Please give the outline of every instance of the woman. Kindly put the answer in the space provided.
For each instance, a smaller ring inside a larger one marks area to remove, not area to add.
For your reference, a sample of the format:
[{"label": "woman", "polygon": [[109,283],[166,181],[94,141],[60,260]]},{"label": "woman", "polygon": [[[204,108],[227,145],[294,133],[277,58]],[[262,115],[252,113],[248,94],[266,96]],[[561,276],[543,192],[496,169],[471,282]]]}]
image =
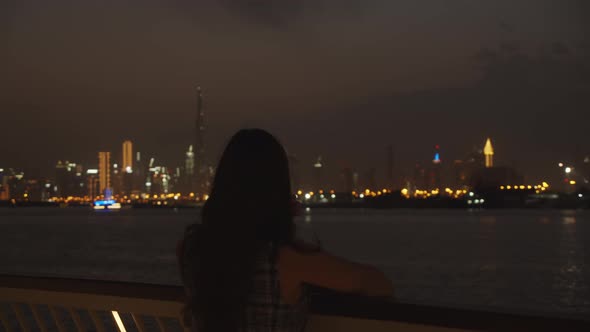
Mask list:
[{"label": "woman", "polygon": [[260,129],[240,130],[229,142],[218,165],[211,193],[202,211],[202,224],[190,226],[177,248],[182,277],[187,293],[186,316],[193,329],[200,332],[277,331],[303,331],[307,318],[305,284],[311,284],[339,291],[374,296],[392,296],[393,290],[391,283],[381,272],[371,267],[347,261],[306,245],[295,239],[295,227],[293,221],[293,199],[290,186],[288,162],[284,149],[272,135]]}]

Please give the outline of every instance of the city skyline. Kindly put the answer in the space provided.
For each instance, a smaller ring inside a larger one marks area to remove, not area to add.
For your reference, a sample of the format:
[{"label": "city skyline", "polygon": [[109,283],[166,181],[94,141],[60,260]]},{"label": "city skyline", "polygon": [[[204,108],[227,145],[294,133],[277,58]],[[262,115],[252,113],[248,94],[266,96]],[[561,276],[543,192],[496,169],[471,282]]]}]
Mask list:
[{"label": "city skyline", "polygon": [[[355,183],[355,188],[387,188],[391,189],[412,188],[425,188],[429,189],[449,187],[461,187],[469,182],[469,179],[458,180],[457,173],[467,166],[461,166],[470,162],[482,168],[510,168],[522,176],[523,180],[517,183],[539,183],[548,181],[558,186],[563,179],[563,169],[574,169],[575,164],[581,170],[588,167],[590,156],[576,162],[567,161],[555,163],[555,172],[540,179],[530,179],[526,177],[526,170],[512,168],[506,164],[497,165],[491,157],[495,154],[491,138],[487,137],[480,147],[467,151],[459,158],[442,154],[440,145],[433,146],[430,152],[434,157],[417,161],[413,169],[400,170],[394,165],[391,145],[383,151],[384,162],[378,165],[367,165],[363,168],[343,168],[327,167],[321,155],[307,162],[290,157],[291,175],[293,182],[293,189],[310,189],[316,191],[322,188],[341,188],[349,187],[349,183]],[[51,175],[39,178],[58,183],[58,171],[64,168],[75,168],[78,173],[96,174],[100,193],[107,188],[113,189],[113,176],[120,173],[122,177],[129,175],[129,179],[120,178],[119,188],[128,188],[123,191],[131,191],[131,187],[144,188],[145,177],[149,175],[152,168],[167,169],[166,173],[177,178],[176,191],[195,192],[191,184],[194,177],[196,160],[192,144],[184,155],[184,163],[175,164],[163,162],[154,155],[142,160],[140,156],[146,154],[139,151],[135,152],[135,165],[131,159],[131,166],[127,167],[125,163],[133,153],[135,145],[133,141],[126,139],[121,146],[120,154],[109,151],[96,152],[98,158],[87,164],[75,159],[59,159],[52,168],[44,170]],[[203,164],[208,168],[216,165],[206,160]],[[134,172],[142,179],[130,180]],[[356,180],[348,180],[346,176],[354,176]],[[419,167],[423,175],[415,174]],[[474,156],[478,156],[476,161],[470,161]],[[3,167],[3,171],[8,171],[9,167]],[[26,174],[25,178],[32,178]],[[17,167],[17,171],[23,170]]]},{"label": "city skyline", "polygon": [[0,156],[13,167],[24,167],[29,174],[41,176],[37,169],[52,168],[55,157],[88,163],[95,159],[95,150],[114,150],[122,138],[131,138],[137,146],[170,164],[182,164],[187,147],[194,142],[194,90],[199,84],[207,88],[207,131],[204,136],[209,161],[215,161],[228,139],[239,127],[259,127],[271,131],[298,160],[312,160],[322,154],[328,167],[354,168],[385,163],[382,151],[391,143],[399,169],[411,169],[435,143],[441,145],[443,155],[459,157],[480,143],[482,137],[495,137],[496,161],[525,171],[534,180],[554,171],[555,162],[583,158],[590,150],[584,119],[590,106],[590,55],[588,5],[585,1],[520,0],[509,3],[423,0],[387,2],[370,0],[355,4],[348,1],[323,0],[316,2],[294,0],[289,12],[263,1],[257,6],[241,6],[233,1],[224,2],[208,1],[196,5],[190,1],[108,2],[97,4],[55,0],[51,5],[39,0],[24,3],[14,2],[0,4],[1,35],[9,52],[1,53],[0,111],[4,123]]}]

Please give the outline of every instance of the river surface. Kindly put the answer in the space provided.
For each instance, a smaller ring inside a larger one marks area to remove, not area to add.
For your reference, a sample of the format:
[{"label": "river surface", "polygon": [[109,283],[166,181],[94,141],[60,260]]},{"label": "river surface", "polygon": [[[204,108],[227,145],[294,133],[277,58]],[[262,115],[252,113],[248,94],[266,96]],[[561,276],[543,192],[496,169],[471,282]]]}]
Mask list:
[{"label": "river surface", "polygon": [[[311,209],[296,219],[300,236],[309,240],[319,239],[324,249],[352,260],[376,265],[393,280],[398,301],[467,308],[480,308],[513,312],[590,315],[590,211],[522,210],[469,211],[465,210],[407,210]],[[34,208],[12,209],[0,209],[0,273],[58,276],[168,284],[180,284],[175,258],[175,245],[187,225],[198,220],[198,210],[124,210],[117,212],[99,213],[81,208]]]}]

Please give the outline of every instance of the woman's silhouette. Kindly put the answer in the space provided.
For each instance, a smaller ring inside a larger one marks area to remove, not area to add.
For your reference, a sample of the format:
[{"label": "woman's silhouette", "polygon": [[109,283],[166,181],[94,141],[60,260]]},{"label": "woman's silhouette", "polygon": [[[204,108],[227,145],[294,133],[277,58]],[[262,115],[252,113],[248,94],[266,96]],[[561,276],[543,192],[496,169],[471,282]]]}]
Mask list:
[{"label": "woman's silhouette", "polygon": [[293,196],[291,192],[288,163],[285,151],[279,142],[268,132],[258,129],[248,129],[237,132],[229,142],[218,165],[210,195],[202,210],[202,224],[188,227],[183,240],[179,242],[178,253],[182,277],[187,293],[186,315],[194,330],[201,332],[274,331],[303,331],[307,318],[305,284],[311,284],[340,291],[379,296],[391,296],[393,292],[391,282],[379,271],[371,267],[347,261],[306,245],[296,239],[293,218]]}]

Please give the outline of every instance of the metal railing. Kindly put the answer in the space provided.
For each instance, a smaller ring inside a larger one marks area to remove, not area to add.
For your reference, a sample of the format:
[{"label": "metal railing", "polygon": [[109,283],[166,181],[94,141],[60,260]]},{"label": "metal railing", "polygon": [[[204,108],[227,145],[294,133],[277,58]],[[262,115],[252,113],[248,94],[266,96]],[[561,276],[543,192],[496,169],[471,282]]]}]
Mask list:
[{"label": "metal railing", "polygon": [[139,331],[156,330],[165,331],[183,329],[180,319],[183,302],[182,287],[70,279],[0,276],[0,301],[3,305],[0,315],[0,319],[5,330],[11,332],[17,329],[28,332],[32,330],[65,332],[74,329],[78,331],[96,331],[100,332],[115,330],[125,332],[129,329]]},{"label": "metal railing", "polygon": [[[189,331],[182,323],[181,314],[184,296],[183,287],[117,282],[40,277],[0,276],[0,325],[6,332],[23,331],[55,331],[64,332],[73,330],[85,332],[128,331]],[[590,321],[573,318],[555,318],[436,307],[401,303],[334,293],[316,289],[311,298],[311,316],[306,331],[365,331],[369,332],[386,331],[407,331],[411,332],[426,331],[444,332],[475,331],[553,331],[557,330],[574,331],[590,331]]]}]

